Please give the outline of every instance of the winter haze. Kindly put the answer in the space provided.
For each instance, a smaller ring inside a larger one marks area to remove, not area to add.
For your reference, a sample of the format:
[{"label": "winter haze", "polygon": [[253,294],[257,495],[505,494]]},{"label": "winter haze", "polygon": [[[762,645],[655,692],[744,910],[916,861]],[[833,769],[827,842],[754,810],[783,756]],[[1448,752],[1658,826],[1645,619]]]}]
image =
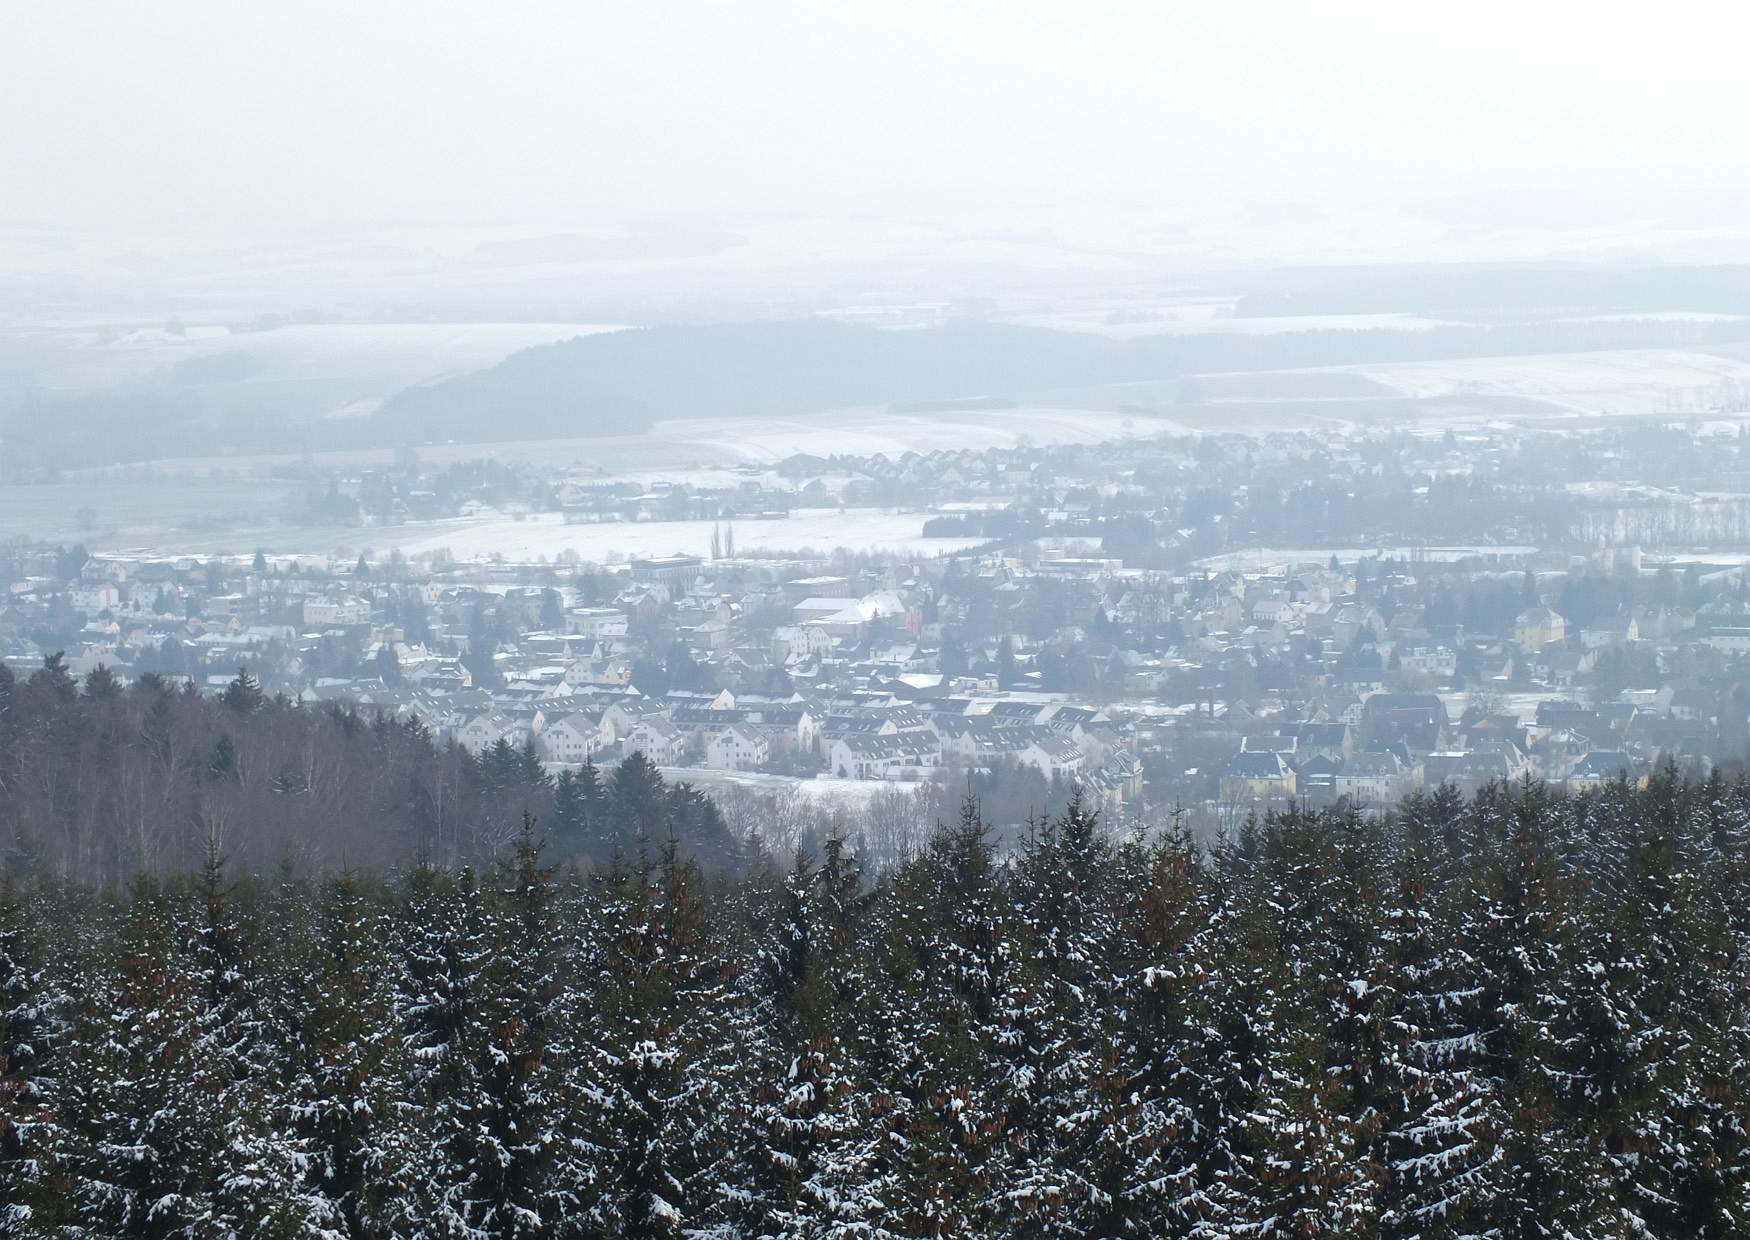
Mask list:
[{"label": "winter haze", "polygon": [[61,3],[7,13],[0,62],[0,1236],[934,1240],[945,1237],[1173,1237],[1188,1240],[1735,1240],[1750,1233],[1750,174],[1742,70],[1750,17],[1726,4],[1035,3]]}]

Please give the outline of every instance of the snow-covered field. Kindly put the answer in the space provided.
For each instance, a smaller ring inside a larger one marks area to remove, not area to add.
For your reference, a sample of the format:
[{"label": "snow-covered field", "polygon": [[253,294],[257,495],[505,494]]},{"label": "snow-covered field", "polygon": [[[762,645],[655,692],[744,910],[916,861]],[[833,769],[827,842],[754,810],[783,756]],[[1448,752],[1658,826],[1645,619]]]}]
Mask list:
[{"label": "snow-covered field", "polygon": [[83,327],[42,335],[43,352],[38,379],[51,388],[78,388],[136,381],[234,354],[236,378],[249,382],[295,381],[316,378],[358,378],[373,395],[385,396],[399,387],[487,367],[526,347],[617,329],[610,325],[571,323],[367,323],[295,324],[263,330],[234,331],[222,325],[190,325],[182,336],[159,326],[104,330]]},{"label": "snow-covered field", "polygon": [[[665,481],[720,488],[748,481],[785,484],[770,467],[799,451],[821,455],[883,453],[895,458],[910,450],[1088,442],[1180,432],[1185,429],[1163,419],[1075,409],[1039,408],[958,412],[952,415],[894,414],[880,410],[840,411],[804,418],[689,419],[660,422],[647,434],[554,440],[424,446],[418,456],[427,467],[488,457],[596,480]],[[316,554],[363,546],[421,551],[449,547],[459,556],[530,558],[573,550],[584,559],[704,552],[709,544],[710,522],[564,525],[556,519],[494,517],[381,527],[341,527],[315,531],[275,519],[267,509],[284,505],[286,483],[265,479],[292,456],[263,456],[165,459],[139,466],[107,467],[77,472],[79,501],[62,504],[52,528],[75,534],[74,513],[89,503],[105,521],[116,508],[103,489],[121,485],[163,494],[178,512],[192,496],[190,481],[225,482],[247,498],[254,480],[271,489],[275,505],[249,504],[251,517],[228,529],[193,533],[170,524],[128,527],[123,545],[150,545],[191,555],[249,552],[256,547]],[[971,545],[966,540],[922,538],[923,513],[814,511],[784,521],[737,521],[737,547],[746,550],[841,547],[935,554]],[[312,453],[311,464],[337,469],[386,464],[394,457],[388,448]],[[23,528],[42,534],[39,502],[33,497],[31,512],[19,518]]]},{"label": "snow-covered field", "polygon": [[1177,334],[1220,333],[1240,335],[1270,335],[1314,331],[1344,331],[1389,330],[1419,332],[1450,324],[1445,321],[1404,313],[1378,313],[1374,314],[1342,314],[1219,318],[1202,322],[1180,322],[1165,325],[1164,331]]},{"label": "snow-covered field", "polygon": [[[1535,720],[1539,706],[1547,702],[1574,701],[1573,692],[1543,691],[1513,691],[1488,694],[1495,708],[1528,724]],[[1476,695],[1470,692],[1454,691],[1438,693],[1451,719],[1460,719]]]},{"label": "snow-covered field", "polygon": [[843,410],[803,417],[676,419],[657,422],[649,432],[650,438],[699,447],[749,462],[778,461],[797,453],[901,456],[908,451],[924,453],[939,449],[1011,447],[1024,443],[1044,445],[1109,441],[1126,437],[1191,433],[1184,427],[1164,419],[1068,408],[1033,407],[913,414],[874,409]]},{"label": "snow-covered field", "polygon": [[921,785],[893,781],[848,779],[825,775],[808,778],[763,773],[719,771],[694,767],[661,767],[661,774],[671,783],[690,783],[710,795],[740,790],[769,795],[782,795],[792,792],[815,805],[851,811],[865,809],[882,793],[916,796]]},{"label": "snow-covered field", "polygon": [[801,795],[813,802],[849,809],[864,809],[881,794],[916,796],[921,790],[920,785],[894,781],[849,779],[832,776],[818,776],[812,779],[799,781],[797,787]]},{"label": "snow-covered field", "polygon": [[1211,571],[1259,572],[1274,566],[1327,563],[1334,555],[1342,564],[1369,558],[1409,560],[1417,556],[1431,562],[1454,562],[1476,556],[1516,559],[1533,556],[1539,548],[1529,546],[1487,545],[1424,547],[1415,548],[1403,545],[1365,548],[1313,548],[1303,549],[1255,548],[1225,553],[1195,561],[1195,567]]},{"label": "snow-covered field", "polygon": [[1718,406],[1726,388],[1750,385],[1750,362],[1707,353],[1668,349],[1648,349],[1461,359],[1405,363],[1363,364],[1322,369],[1362,375],[1408,396],[1500,395],[1532,398],[1580,414],[1620,414],[1639,415],[1701,411]]},{"label": "snow-covered field", "polygon": [[[592,473],[599,481],[673,482],[711,488],[760,479],[775,481],[775,474],[744,472],[747,466],[772,465],[800,451],[818,455],[882,453],[895,458],[907,451],[1014,446],[1022,442],[1042,445],[1103,442],[1131,437],[1197,433],[1181,424],[1161,418],[1081,409],[1044,407],[955,412],[951,414],[894,414],[881,409],[840,410],[804,417],[673,419],[658,422],[646,433],[635,435],[424,445],[417,452],[427,466],[486,458]],[[159,476],[220,470],[240,476],[298,459],[283,453],[246,456],[164,458],[140,466],[100,467],[76,473],[96,478],[148,473]],[[395,453],[385,448],[310,453],[307,461],[324,469],[390,464]]]},{"label": "snow-covered field", "polygon": [[[398,544],[408,556],[447,549],[459,559],[485,559],[500,555],[515,562],[554,559],[569,550],[585,561],[604,563],[626,558],[709,553],[712,529],[723,524],[707,521],[637,522],[568,525],[552,513],[519,520],[495,517],[430,524],[429,532]],[[978,544],[976,539],[924,538],[921,531],[929,514],[875,509],[803,510],[783,520],[743,520],[732,523],[737,552],[800,549],[882,551],[935,555]]]},{"label": "snow-covered field", "polygon": [[1696,311],[1641,311],[1633,312],[1597,314],[1566,318],[1558,321],[1583,323],[1650,322],[1684,322],[1707,323],[1741,321],[1747,317],[1739,314]]},{"label": "snow-covered field", "polygon": [[1722,552],[1699,550],[1693,552],[1645,556],[1642,565],[1656,567],[1663,565],[1694,565],[1734,568],[1750,567],[1750,554],[1739,552]]},{"label": "snow-covered field", "polygon": [[1168,334],[1224,334],[1258,336],[1300,332],[1382,330],[1423,331],[1443,325],[1443,321],[1406,313],[1341,314],[1285,316],[1238,316],[1231,314],[1231,303],[1172,304],[1125,313],[1071,312],[1020,316],[1007,320],[1016,324],[1057,330],[1099,334],[1122,340]]}]

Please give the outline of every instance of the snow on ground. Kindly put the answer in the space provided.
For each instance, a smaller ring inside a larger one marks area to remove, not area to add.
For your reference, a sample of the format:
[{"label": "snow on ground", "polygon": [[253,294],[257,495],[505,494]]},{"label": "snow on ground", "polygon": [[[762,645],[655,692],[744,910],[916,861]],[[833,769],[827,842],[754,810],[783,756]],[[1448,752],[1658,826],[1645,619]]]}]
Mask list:
[{"label": "snow on ground", "polygon": [[[1485,696],[1492,708],[1526,723],[1534,722],[1540,705],[1547,702],[1571,702],[1577,700],[1574,692],[1544,691],[1486,691]],[[1448,691],[1437,693],[1452,720],[1460,719],[1476,694],[1465,691]]]},{"label": "snow on ground", "polygon": [[765,794],[782,793],[801,781],[797,777],[759,772],[727,771],[696,767],[663,766],[657,769],[668,783],[688,783],[703,791],[713,793],[740,789]]},{"label": "snow on ground", "polygon": [[[294,324],[265,331],[233,334],[224,338],[224,346],[245,350],[275,364],[291,366],[324,365],[330,361],[410,361],[428,363],[441,372],[465,371],[492,365],[512,353],[536,345],[618,330],[614,325],[574,323],[479,323]],[[207,351],[223,351],[223,346],[207,343]]]},{"label": "snow on ground", "polygon": [[1688,502],[1695,496],[1688,491],[1642,483],[1607,480],[1587,480],[1564,483],[1562,488],[1571,494],[1594,500],[1621,502],[1649,501]]},{"label": "snow on ground", "polygon": [[659,771],[669,783],[689,783],[710,795],[740,789],[759,794],[780,795],[793,791],[808,801],[828,807],[852,811],[866,808],[881,793],[915,794],[923,788],[919,784],[893,781],[861,780],[822,775],[807,779],[766,773],[721,771],[694,767],[662,767]]},{"label": "snow on ground", "polygon": [[[907,451],[1012,446],[1023,440],[1037,444],[1088,443],[1196,432],[1164,418],[1077,409],[1042,408],[981,410],[948,414],[893,414],[880,409],[842,410],[804,417],[672,419],[654,424],[647,434],[420,445],[418,458],[428,466],[485,458],[579,471],[599,481],[675,482],[710,488],[750,481],[780,482],[768,468],[746,473],[750,467],[770,466],[799,451],[823,455],[876,451],[896,458]],[[239,477],[301,459],[288,453],[232,456],[165,458],[145,463],[70,471],[78,476],[106,478],[144,472],[159,476],[192,472],[205,475],[217,469]],[[324,469],[389,464],[395,452],[385,448],[316,452],[303,459]]]},{"label": "snow on ground", "polygon": [[1574,323],[1655,322],[1684,322],[1711,323],[1744,320],[1747,316],[1738,314],[1695,311],[1644,311],[1619,313],[1598,314],[1566,318],[1556,321]]},{"label": "snow on ground", "polygon": [[1699,411],[1719,405],[1726,386],[1750,384],[1750,362],[1712,354],[1671,349],[1646,349],[1352,365],[1319,369],[1358,374],[1413,397],[1446,397],[1460,395],[1498,395],[1531,398],[1579,413],[1640,415]]},{"label": "snow on ground", "polygon": [[1190,303],[1140,309],[1132,312],[1073,312],[1019,316],[1008,320],[1019,325],[1103,335],[1121,340],[1171,334],[1277,335],[1297,332],[1383,330],[1424,331],[1446,324],[1442,321],[1406,313],[1340,314],[1285,316],[1232,316],[1230,303]]},{"label": "snow on ground", "polygon": [[1345,331],[1390,330],[1420,332],[1451,325],[1448,321],[1423,317],[1408,313],[1379,313],[1375,314],[1345,314],[1241,317],[1214,320],[1203,324],[1175,324],[1171,330],[1182,333],[1215,332],[1244,335],[1270,335],[1309,331]]},{"label": "snow on ground", "polygon": [[619,329],[611,324],[478,322],[474,323],[362,323],[294,324],[263,330],[234,331],[220,326],[190,326],[184,336],[158,329],[136,329],[115,336],[89,330],[68,333],[41,378],[53,386],[81,387],[134,380],[190,362],[240,353],[247,358],[250,382],[344,376],[379,381],[383,396],[401,386],[493,366],[511,354],[527,347]]},{"label": "snow on ground", "polygon": [[874,780],[861,780],[828,776],[818,776],[813,779],[798,781],[797,790],[810,801],[840,806],[847,809],[866,808],[879,794],[896,792],[915,795],[922,790],[922,786],[914,783]]},{"label": "snow on ground", "polygon": [[[514,561],[533,561],[571,551],[584,560],[603,564],[618,559],[684,554],[707,555],[713,530],[729,524],[704,520],[566,524],[557,514],[542,514],[521,520],[494,517],[430,524],[431,533],[398,543],[405,554],[413,555],[447,549],[459,559],[486,559],[498,555]],[[959,538],[924,538],[921,530],[930,513],[871,509],[800,510],[781,520],[744,519],[733,522],[735,548],[739,553],[809,548],[828,552],[839,548],[933,555],[962,550],[983,540]]]},{"label": "snow on ground", "polygon": [[1643,566],[1655,568],[1661,565],[1678,565],[1695,564],[1699,566],[1708,566],[1734,568],[1750,567],[1750,553],[1697,550],[1692,552],[1671,552],[1657,555],[1649,554],[1643,556]]},{"label": "snow on ground", "polygon": [[[700,465],[674,468],[657,467],[624,469],[599,467],[599,472],[580,470],[578,476],[589,483],[630,483],[645,487],[661,483],[684,485],[707,490],[733,488],[750,481],[774,488],[785,488],[791,483],[773,469],[742,465],[717,467]],[[479,455],[499,456],[503,445],[484,445]],[[581,444],[583,453],[587,453],[590,441],[564,441],[570,448]]]},{"label": "snow on ground", "polygon": [[1397,545],[1384,547],[1299,549],[1255,548],[1224,553],[1195,561],[1194,567],[1210,571],[1259,572],[1272,567],[1301,564],[1326,564],[1333,556],[1345,563],[1370,558],[1409,560],[1418,556],[1430,562],[1454,562],[1475,556],[1519,559],[1537,554],[1537,547],[1508,545],[1422,546]]},{"label": "snow on ground", "polygon": [[654,438],[703,447],[751,462],[779,461],[796,453],[900,456],[909,450],[924,453],[939,449],[1013,447],[1025,442],[1041,445],[1100,442],[1136,436],[1192,433],[1186,428],[1164,419],[1078,409],[1040,407],[909,414],[876,409],[842,410],[826,414],[794,417],[703,419],[676,419],[657,422],[648,433]]}]

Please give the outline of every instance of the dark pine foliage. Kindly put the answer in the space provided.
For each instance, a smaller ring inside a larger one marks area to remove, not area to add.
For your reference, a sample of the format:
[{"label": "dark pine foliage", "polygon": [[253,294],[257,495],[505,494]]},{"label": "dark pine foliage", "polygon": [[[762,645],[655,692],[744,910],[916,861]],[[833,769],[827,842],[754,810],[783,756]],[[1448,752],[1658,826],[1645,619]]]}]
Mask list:
[{"label": "dark pine foliage", "polygon": [[[1750,1223],[1750,785],[1659,776],[1568,799],[1532,785],[1415,798],[1382,820],[1340,810],[1268,816],[1212,851],[1175,832],[1115,839],[1079,800],[1000,852],[974,801],[899,867],[869,874],[843,840],[776,860],[705,859],[678,836],[698,829],[699,806],[636,766],[615,776],[589,771],[547,791],[557,837],[608,841],[609,858],[593,868],[550,863],[535,820],[518,815],[497,853],[442,857],[436,841],[469,834],[443,808],[410,868],[256,869],[225,859],[219,830],[247,807],[196,799],[209,833],[193,865],[116,884],[71,882],[29,849],[0,886],[0,1235],[801,1237],[1083,1236],[1417,1240],[1747,1236]],[[257,728],[346,729],[350,723],[258,701],[212,708],[132,691],[85,700],[53,678],[8,688],[44,726],[113,729],[151,758],[167,731],[195,787],[254,776]],[[542,780],[513,749],[470,768],[500,801]],[[355,742],[381,753],[422,746],[397,726],[358,721]],[[221,775],[211,775],[196,721],[235,738]],[[425,746],[422,762],[461,762]]]}]

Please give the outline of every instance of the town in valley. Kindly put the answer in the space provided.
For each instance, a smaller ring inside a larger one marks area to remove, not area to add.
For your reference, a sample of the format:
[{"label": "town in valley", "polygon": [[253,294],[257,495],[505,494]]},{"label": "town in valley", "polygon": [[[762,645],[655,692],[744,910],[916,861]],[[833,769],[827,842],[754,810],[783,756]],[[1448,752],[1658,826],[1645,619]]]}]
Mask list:
[{"label": "town in valley", "polygon": [[[306,469],[305,490],[351,528],[359,553],[161,553],[15,540],[5,549],[4,660],[22,678],[55,657],[76,677],[154,675],[215,694],[242,673],[272,695],[411,719],[477,757],[506,746],[557,771],[641,755],[668,776],[745,806],[799,798],[853,822],[876,795],[909,802],[913,835],[969,788],[1014,829],[1080,791],[1113,825],[1177,820],[1212,838],[1273,807],[1345,803],[1378,812],[1421,790],[1534,780],[1576,789],[1645,776],[1665,762],[1699,774],[1742,763],[1750,733],[1748,556],[1722,551],[1750,537],[1748,424],[1719,418],[1604,420],[1580,429],[1474,423],[1424,429],[1351,426],[1242,435],[1161,433],[1139,418],[1121,438],[1094,442],[785,458],[667,479],[480,459],[425,466],[413,451],[379,467]],[[470,527],[535,531],[549,550],[458,555],[446,546],[403,552],[411,533]],[[789,531],[853,531],[905,530],[900,546],[781,546]],[[652,545],[651,535],[703,547],[664,554],[579,553]]]}]

